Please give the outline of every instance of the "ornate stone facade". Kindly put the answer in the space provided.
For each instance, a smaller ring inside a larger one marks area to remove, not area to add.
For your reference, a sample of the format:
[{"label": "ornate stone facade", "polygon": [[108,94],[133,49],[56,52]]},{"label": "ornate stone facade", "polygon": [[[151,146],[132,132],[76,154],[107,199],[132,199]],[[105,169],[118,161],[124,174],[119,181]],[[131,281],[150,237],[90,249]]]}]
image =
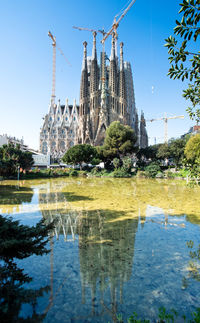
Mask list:
[{"label": "ornate stone facade", "polygon": [[59,101],[57,105],[50,103],[49,113],[45,116],[43,125],[40,134],[40,151],[44,153],[50,152],[53,157],[61,157],[65,151],[75,144],[82,143],[88,143],[92,145],[102,145],[105,137],[105,131],[112,121],[118,121],[133,128],[138,138],[137,145],[144,147],[148,145],[148,137],[147,135],[144,114],[142,113],[140,123],[138,120],[138,114],[136,109],[132,73],[130,62],[124,62],[123,55],[123,43],[120,43],[120,55],[119,60],[116,53],[116,45],[114,35],[112,37],[112,43],[110,59],[107,56],[105,52],[101,52],[100,61],[98,65],[96,46],[96,31],[93,34],[93,48],[91,57],[87,57],[87,42],[83,43],[84,47],[80,89],[80,102],[78,107],[74,101],[74,106],[69,106],[67,102],[63,107]]}]

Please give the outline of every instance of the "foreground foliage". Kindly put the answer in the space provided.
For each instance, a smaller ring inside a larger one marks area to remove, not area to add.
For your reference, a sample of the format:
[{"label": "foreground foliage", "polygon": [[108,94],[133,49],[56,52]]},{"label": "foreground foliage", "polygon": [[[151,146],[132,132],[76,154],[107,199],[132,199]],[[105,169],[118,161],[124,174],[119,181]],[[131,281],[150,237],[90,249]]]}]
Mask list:
[{"label": "foreground foliage", "polygon": [[200,34],[200,0],[184,0],[180,4],[181,8],[179,12],[182,16],[181,21],[176,20],[176,26],[173,33],[183,39],[182,43],[179,45],[178,38],[171,36],[166,39],[166,43],[165,45],[168,49],[169,59],[171,66],[169,70],[168,75],[173,79],[189,80],[188,88],[182,93],[184,97],[191,102],[192,106],[188,107],[187,111],[188,111],[190,118],[195,119],[198,121],[200,120],[200,107],[199,109],[200,101],[200,52],[196,44],[199,38]]},{"label": "foreground foliage", "polygon": [[[23,225],[9,217],[4,217],[0,215],[0,314],[1,322],[41,322],[44,318],[46,314],[37,314],[36,312],[37,298],[43,295],[44,293],[49,291],[49,286],[45,286],[37,290],[28,289],[24,287],[24,283],[28,283],[33,279],[20,268],[16,264],[15,259],[24,259],[34,254],[39,255],[47,254],[49,251],[46,247],[48,240],[48,236],[53,227],[53,223],[47,226],[46,226],[42,220],[34,227],[30,227]],[[24,303],[29,303],[32,307],[32,315],[25,319],[26,318],[19,317],[21,308]]]}]

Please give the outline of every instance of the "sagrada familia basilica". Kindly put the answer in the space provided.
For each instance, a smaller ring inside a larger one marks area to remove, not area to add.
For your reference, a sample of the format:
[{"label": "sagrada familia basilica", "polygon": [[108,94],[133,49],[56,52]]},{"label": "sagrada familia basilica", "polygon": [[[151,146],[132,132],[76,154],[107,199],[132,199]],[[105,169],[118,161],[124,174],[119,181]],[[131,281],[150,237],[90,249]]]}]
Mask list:
[{"label": "sagrada familia basilica", "polygon": [[92,56],[87,57],[87,42],[82,43],[84,47],[80,89],[80,98],[79,105],[74,101],[73,105],[68,104],[67,99],[64,106],[61,104],[59,99],[56,105],[52,99],[49,108],[49,112],[45,115],[43,125],[40,132],[40,151],[44,154],[50,153],[52,157],[59,158],[71,147],[76,144],[82,143],[86,143],[97,146],[103,144],[107,127],[114,121],[120,121],[122,124],[132,126],[138,139],[136,144],[143,148],[148,145],[148,138],[145,120],[143,111],[139,119],[137,109],[136,110],[131,64],[123,59],[123,48],[124,44],[120,42],[120,57],[117,56],[116,45],[114,34],[112,36],[112,45],[110,59],[104,51],[100,53],[100,64],[98,64],[96,45],[96,32],[93,33],[93,41]]}]

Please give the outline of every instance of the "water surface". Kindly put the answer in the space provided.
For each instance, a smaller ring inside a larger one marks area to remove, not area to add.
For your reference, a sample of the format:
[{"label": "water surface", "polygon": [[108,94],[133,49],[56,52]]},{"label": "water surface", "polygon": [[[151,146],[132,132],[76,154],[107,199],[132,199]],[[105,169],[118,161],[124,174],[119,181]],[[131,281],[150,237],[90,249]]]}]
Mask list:
[{"label": "water surface", "polygon": [[[57,218],[56,226],[49,245],[51,250],[50,254],[43,256],[33,256],[17,263],[34,279],[28,286],[37,289],[48,284],[51,290],[42,297],[38,298],[37,307],[37,312],[46,314],[44,322],[109,322],[116,321],[117,314],[122,313],[124,319],[136,311],[139,317],[155,320],[160,306],[164,306],[168,309],[174,308],[182,314],[188,314],[200,305],[200,283],[190,276],[190,251],[187,246],[186,242],[193,239],[195,248],[199,243],[200,205],[199,200],[200,188],[189,188],[182,182],[152,180],[118,179],[100,178],[94,179],[64,178],[60,179],[24,181],[5,181],[0,183],[0,214],[9,214],[26,224],[31,225],[35,224],[43,217],[47,223]],[[25,317],[30,314],[30,307],[23,305],[20,315]]]}]

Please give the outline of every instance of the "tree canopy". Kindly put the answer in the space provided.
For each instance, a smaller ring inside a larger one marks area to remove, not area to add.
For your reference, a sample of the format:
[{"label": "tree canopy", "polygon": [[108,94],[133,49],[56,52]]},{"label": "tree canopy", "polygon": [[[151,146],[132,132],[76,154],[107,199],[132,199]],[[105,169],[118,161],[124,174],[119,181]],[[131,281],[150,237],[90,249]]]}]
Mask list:
[{"label": "tree canopy", "polygon": [[185,147],[185,155],[188,161],[192,163],[198,163],[200,166],[200,134],[196,134],[195,136],[191,136],[187,143]]},{"label": "tree canopy", "polygon": [[[14,259],[24,259],[34,254],[37,255],[42,255],[48,253],[50,250],[46,248],[46,245],[49,240],[49,234],[53,229],[54,223],[47,225],[44,224],[44,220],[39,221],[35,227],[31,227],[23,225],[9,217],[4,217],[0,215],[0,312],[1,322],[42,322],[46,314],[39,314],[36,312],[37,298],[42,297],[44,293],[49,291],[49,286],[45,286],[38,289],[29,289],[28,285],[24,287],[24,283],[29,283],[32,279],[24,270],[18,267]],[[29,304],[32,308],[32,314],[27,318],[21,317],[21,307],[25,304]]]},{"label": "tree canopy", "polygon": [[136,151],[136,147],[134,146],[136,142],[137,138],[135,134],[133,129],[129,126],[126,126],[122,125],[119,121],[115,121],[110,124],[106,131],[106,135],[103,147],[100,150],[101,154],[103,154],[104,158],[111,159],[118,158],[127,154],[130,154]]},{"label": "tree canopy", "polygon": [[96,153],[96,148],[88,144],[79,144],[70,148],[64,155],[62,159],[66,163],[75,165],[78,164],[82,167],[82,163],[87,163],[91,162],[94,157],[96,157],[97,151]]},{"label": "tree canopy", "polygon": [[[174,29],[174,33],[178,38],[171,36],[166,39],[166,44],[164,45],[168,48],[169,60],[171,65],[168,74],[170,78],[174,79],[189,80],[188,88],[183,91],[183,96],[191,102],[192,106],[188,107],[187,110],[191,119],[195,119],[199,122],[200,118],[200,53],[199,49],[197,45],[197,41],[200,34],[200,0],[184,0],[180,5],[181,7],[179,12],[182,16],[181,21],[176,20],[176,26]],[[183,40],[181,43],[181,37]]]},{"label": "tree canopy", "polygon": [[34,162],[32,157],[32,153],[28,152],[25,152],[21,150],[19,145],[16,146],[16,148],[13,144],[9,144],[7,145],[3,145],[0,149],[0,175],[5,176],[13,175],[17,173],[18,166],[24,170],[26,170],[30,169]]}]

